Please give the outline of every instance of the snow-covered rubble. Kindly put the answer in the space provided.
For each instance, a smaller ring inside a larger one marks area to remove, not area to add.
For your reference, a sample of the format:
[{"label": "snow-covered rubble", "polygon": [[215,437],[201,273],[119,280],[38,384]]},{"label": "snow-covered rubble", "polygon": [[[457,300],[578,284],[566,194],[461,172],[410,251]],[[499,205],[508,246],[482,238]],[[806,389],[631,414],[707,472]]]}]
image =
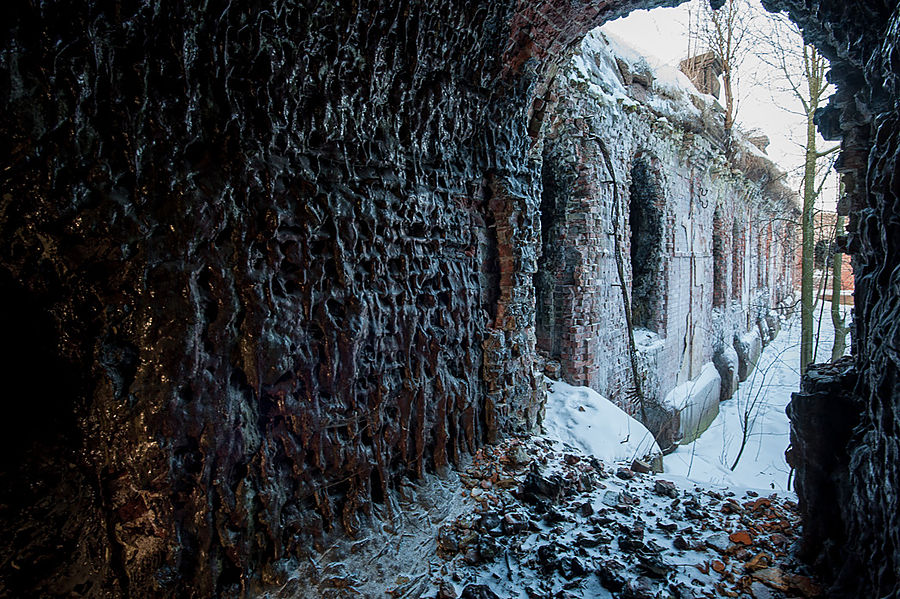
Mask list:
[{"label": "snow-covered rubble", "polygon": [[440,599],[620,598],[628,599],[740,597],[749,598],[816,596],[819,590],[790,555],[797,524],[796,503],[776,494],[764,498],[752,491],[740,495],[725,489],[697,485],[683,478],[636,473],[623,464],[607,464],[559,441],[538,438],[512,439],[481,451],[464,479],[475,509],[442,526],[438,535],[438,553],[424,597]]},{"label": "snow-covered rubble", "polygon": [[[567,441],[546,437],[511,438],[481,449],[459,475],[406,484],[385,505],[374,505],[373,527],[355,539],[341,539],[300,566],[305,574],[269,597],[378,597],[446,599],[578,598],[667,599],[727,597],[755,599],[817,596],[818,588],[792,556],[799,530],[794,494],[787,491],[763,491],[776,476],[785,482],[787,473],[777,463],[787,443],[787,421],[782,411],[797,383],[796,364],[799,329],[796,319],[767,347],[754,374],[743,387],[744,393],[722,404],[722,414],[699,440],[665,457],[666,474],[654,475],[628,446],[645,429],[597,393],[553,381],[548,408],[548,432]],[[764,388],[771,395],[761,407],[744,459],[734,473],[723,464],[733,458],[734,445],[720,447],[716,441],[736,431],[738,408]],[[291,583],[318,579],[319,588],[306,594]],[[831,338],[825,335],[820,344],[820,360],[827,352]],[[602,459],[584,452],[584,448],[616,458]]]}]

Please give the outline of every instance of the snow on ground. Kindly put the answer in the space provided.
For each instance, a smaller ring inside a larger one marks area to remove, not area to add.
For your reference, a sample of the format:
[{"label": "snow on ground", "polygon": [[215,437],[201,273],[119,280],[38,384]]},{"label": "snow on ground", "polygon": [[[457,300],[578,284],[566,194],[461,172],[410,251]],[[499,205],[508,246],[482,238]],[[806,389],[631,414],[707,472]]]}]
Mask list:
[{"label": "snow on ground", "polygon": [[[763,351],[756,368],[745,382],[741,383],[733,398],[721,403],[719,415],[701,437],[694,442],[680,447],[664,459],[665,472],[685,477],[695,481],[729,486],[735,489],[752,489],[788,491],[789,468],[784,459],[784,452],[789,444],[789,422],[784,412],[793,392],[799,390],[799,369],[800,321],[798,315],[783,324],[781,333]],[[829,361],[833,339],[833,329],[827,307],[820,328],[820,337],[816,361]],[[733,472],[730,468],[738,458],[743,437],[742,424],[746,415],[749,425],[746,445]]]},{"label": "snow on ground", "polygon": [[545,417],[543,425],[548,437],[564,442],[606,462],[627,461],[661,453],[660,448],[646,427],[594,390],[586,387],[576,387],[563,382],[546,379],[550,389],[547,400]]},{"label": "snow on ground", "polygon": [[[738,489],[791,491],[788,486],[789,469],[783,456],[789,444],[789,424],[785,410],[793,392],[799,390],[799,350],[800,328],[799,317],[794,317],[783,324],[781,333],[764,350],[754,371],[739,387],[733,398],[719,404],[719,414],[700,438],[664,458],[664,467],[667,474],[694,481]],[[547,379],[551,391],[548,396],[544,429],[548,437],[564,442],[606,462],[628,461],[660,450],[645,427],[594,390]],[[816,362],[829,360],[833,336],[829,313],[825,311],[821,327]],[[748,424],[745,447],[741,450],[745,417]]]},{"label": "snow on ground", "polygon": [[[472,465],[460,477],[466,488],[460,494],[475,510],[442,524],[437,538],[438,558],[429,561],[429,577],[401,577],[405,585],[392,590],[393,596],[463,597],[532,599],[536,597],[597,598],[612,597],[701,599],[724,596],[764,598],[818,597],[821,591],[793,556],[798,517],[792,492],[785,492],[788,470],[782,454],[788,443],[788,422],[783,410],[799,383],[799,318],[784,323],[780,335],[764,350],[754,374],[742,384],[736,397],[723,403],[719,417],[701,438],[665,458],[666,475],[636,474],[627,467],[646,445],[650,432],[598,393],[552,380],[544,426],[548,436],[512,439],[479,450]],[[749,405],[752,425],[746,447],[734,473],[727,468],[736,457],[740,443],[740,415]],[[821,328],[817,360],[829,358],[833,332],[827,319]],[[767,490],[764,498],[754,488]]]}]

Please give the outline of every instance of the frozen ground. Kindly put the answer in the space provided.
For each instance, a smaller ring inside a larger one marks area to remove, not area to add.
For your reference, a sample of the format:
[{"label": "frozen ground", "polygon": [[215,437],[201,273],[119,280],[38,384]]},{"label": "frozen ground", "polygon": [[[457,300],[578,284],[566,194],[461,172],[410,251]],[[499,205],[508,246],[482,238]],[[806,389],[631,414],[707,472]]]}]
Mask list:
[{"label": "frozen ground", "polygon": [[[799,385],[799,318],[783,323],[780,335],[766,347],[755,370],[734,398],[722,404],[720,415],[699,439],[665,458],[666,474],[639,473],[634,459],[659,449],[647,442],[647,429],[591,389],[551,381],[543,437],[511,439],[479,451],[472,466],[462,475],[464,500],[475,502],[473,511],[441,526],[437,542],[438,559],[430,562],[430,577],[415,589],[437,599],[562,598],[568,599],[613,597],[698,599],[725,596],[753,599],[820,596],[821,590],[793,558],[798,525],[794,496],[787,488],[788,469],[782,455],[788,443],[789,427],[784,408]],[[818,360],[829,359],[833,333],[826,312],[818,346]],[[734,471],[729,468],[740,452],[743,422],[750,423],[746,446]]]},{"label": "frozen ground", "polygon": [[[789,444],[789,424],[785,410],[793,392],[799,389],[799,363],[800,319],[796,316],[783,324],[781,332],[764,350],[754,371],[746,381],[742,383],[732,399],[721,403],[719,415],[699,439],[678,449],[664,459],[665,473],[685,477],[698,482],[726,485],[735,489],[788,490],[789,469],[784,458],[784,452]],[[833,330],[827,305],[822,320],[816,361],[829,361],[833,340]],[[745,417],[749,425],[746,445],[738,461],[742,441]],[[737,459],[735,471],[729,470]]]},{"label": "frozen ground", "polygon": [[[700,438],[664,458],[665,474],[698,482],[741,490],[788,491],[789,468],[784,460],[784,452],[789,444],[789,424],[785,410],[793,392],[799,389],[799,357],[800,323],[797,315],[782,324],[782,331],[763,351],[756,367],[748,379],[741,384],[733,398],[721,403],[719,414]],[[644,427],[593,390],[548,380],[550,386],[544,429],[549,437],[559,440],[607,462],[627,461],[660,451]],[[827,304],[820,327],[816,318],[819,340],[816,361],[829,361],[833,339],[833,329]]]},{"label": "frozen ground", "polygon": [[[756,373],[742,385],[741,395],[723,404],[721,415],[700,440],[665,458],[666,474],[641,473],[634,459],[653,449],[645,428],[594,391],[551,381],[545,436],[513,438],[479,449],[473,459],[447,478],[429,475],[423,482],[405,482],[381,504],[373,504],[373,513],[356,539],[337,534],[317,540],[317,549],[289,568],[295,574],[276,588],[250,596],[273,599],[368,597],[451,599],[591,599],[607,597],[701,599],[729,596],[745,599],[815,598],[821,592],[794,557],[798,519],[793,493],[770,491],[784,488],[788,472],[783,460],[788,428],[783,409],[797,384],[799,321],[784,323],[780,336],[765,349]],[[728,470],[739,445],[739,408],[756,398],[762,398],[746,450],[735,473]],[[830,357],[831,330],[826,313],[818,359]]]}]

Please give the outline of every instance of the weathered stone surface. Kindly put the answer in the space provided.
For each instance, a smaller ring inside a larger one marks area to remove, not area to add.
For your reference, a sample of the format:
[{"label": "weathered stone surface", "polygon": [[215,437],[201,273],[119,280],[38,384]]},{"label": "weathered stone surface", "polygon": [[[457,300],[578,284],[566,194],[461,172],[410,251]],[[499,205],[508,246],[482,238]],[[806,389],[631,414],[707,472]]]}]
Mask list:
[{"label": "weathered stone surface", "polygon": [[717,370],[712,363],[707,363],[696,379],[675,388],[672,393],[682,393],[675,406],[679,414],[680,434],[682,443],[690,443],[701,435],[710,425],[719,413],[719,400],[721,392],[721,379]]},{"label": "weathered stone surface", "polygon": [[[844,358],[833,365],[812,365],[803,380],[801,392],[794,394],[787,410],[791,423],[791,446],[786,455],[789,465],[796,469],[794,486],[798,495],[800,510],[805,522],[801,553],[809,560],[819,559],[831,564],[844,559],[859,560],[862,556],[844,556],[848,541],[848,522],[853,502],[853,491],[850,486],[851,444],[854,429],[860,422],[863,404],[852,392],[857,383],[857,374],[851,358]],[[861,562],[857,561],[857,567],[865,567]]]},{"label": "weathered stone surface", "polygon": [[[286,576],[285,563],[324,542],[329,526],[353,534],[372,501],[385,501],[399,479],[457,462],[460,454],[507,430],[523,430],[540,417],[538,385],[532,373],[533,279],[539,246],[540,162],[534,154],[546,114],[549,75],[579,36],[605,19],[669,2],[646,0],[546,2],[298,3],[261,0],[242,5],[190,1],[179,3],[12,3],[2,26],[0,134],[4,140],[0,216],[0,295],[4,302],[4,338],[13,358],[2,361],[6,403],[0,476],[0,579],[11,596],[224,596]],[[836,578],[830,597],[883,597],[900,591],[896,504],[900,478],[898,326],[900,322],[900,226],[896,172],[900,154],[897,59],[900,16],[889,1],[766,0],[767,7],[786,11],[832,60],[837,93],[818,120],[827,136],[844,138],[839,168],[844,173],[856,283],[855,354],[859,426],[846,445],[851,461],[836,483],[848,490],[842,530],[821,531],[823,572]]]},{"label": "weathered stone surface", "polygon": [[755,368],[762,350],[762,342],[758,331],[752,331],[740,336],[735,335],[733,346],[738,356],[739,361],[738,372],[738,377],[740,382],[745,381],[752,373]]},{"label": "weathered stone surface", "polygon": [[[344,3],[316,4],[264,0],[240,6],[214,2],[18,3],[3,20],[0,60],[4,178],[0,199],[0,296],[39,312],[46,326],[13,325],[2,332],[10,347],[42,349],[28,370],[4,361],[3,379],[30,376],[29,391],[15,401],[31,406],[1,436],[33,456],[23,461],[3,453],[0,576],[16,596],[67,595],[208,596],[233,594],[255,581],[274,582],[286,572],[279,565],[323,545],[326,534],[355,534],[401,478],[441,469],[503,432],[528,430],[539,419],[541,390],[533,370],[533,295],[531,284],[538,246],[536,169],[529,160],[528,112],[535,64],[524,65],[523,27],[514,2]],[[551,52],[607,15],[577,3],[534,30]]]}]

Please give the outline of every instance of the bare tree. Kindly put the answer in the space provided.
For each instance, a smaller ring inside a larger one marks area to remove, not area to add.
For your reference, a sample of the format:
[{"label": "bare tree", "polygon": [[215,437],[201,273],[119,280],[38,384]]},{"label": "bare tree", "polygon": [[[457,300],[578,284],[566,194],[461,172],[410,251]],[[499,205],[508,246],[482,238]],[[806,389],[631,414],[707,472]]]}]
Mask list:
[{"label": "bare tree", "polygon": [[759,37],[759,58],[776,69],[782,77],[787,89],[797,101],[806,125],[801,193],[803,199],[801,221],[802,240],[801,269],[801,373],[805,373],[807,366],[813,361],[814,335],[814,251],[815,242],[814,219],[814,207],[831,169],[825,169],[824,175],[819,173],[822,159],[832,154],[838,147],[819,152],[817,145],[817,133],[814,121],[816,110],[824,104],[830,94],[829,84],[825,78],[828,62],[815,47],[805,44],[797,27],[782,15],[771,15],[764,33]]},{"label": "bare tree", "polygon": [[751,31],[755,13],[747,0],[725,0],[721,8],[714,10],[706,0],[702,0],[697,8],[691,11],[697,13],[696,23],[690,16],[688,57],[694,57],[710,51],[721,61],[725,116],[725,128],[727,133],[731,132],[736,118],[738,107],[737,91],[739,70],[744,58],[750,49]]}]

